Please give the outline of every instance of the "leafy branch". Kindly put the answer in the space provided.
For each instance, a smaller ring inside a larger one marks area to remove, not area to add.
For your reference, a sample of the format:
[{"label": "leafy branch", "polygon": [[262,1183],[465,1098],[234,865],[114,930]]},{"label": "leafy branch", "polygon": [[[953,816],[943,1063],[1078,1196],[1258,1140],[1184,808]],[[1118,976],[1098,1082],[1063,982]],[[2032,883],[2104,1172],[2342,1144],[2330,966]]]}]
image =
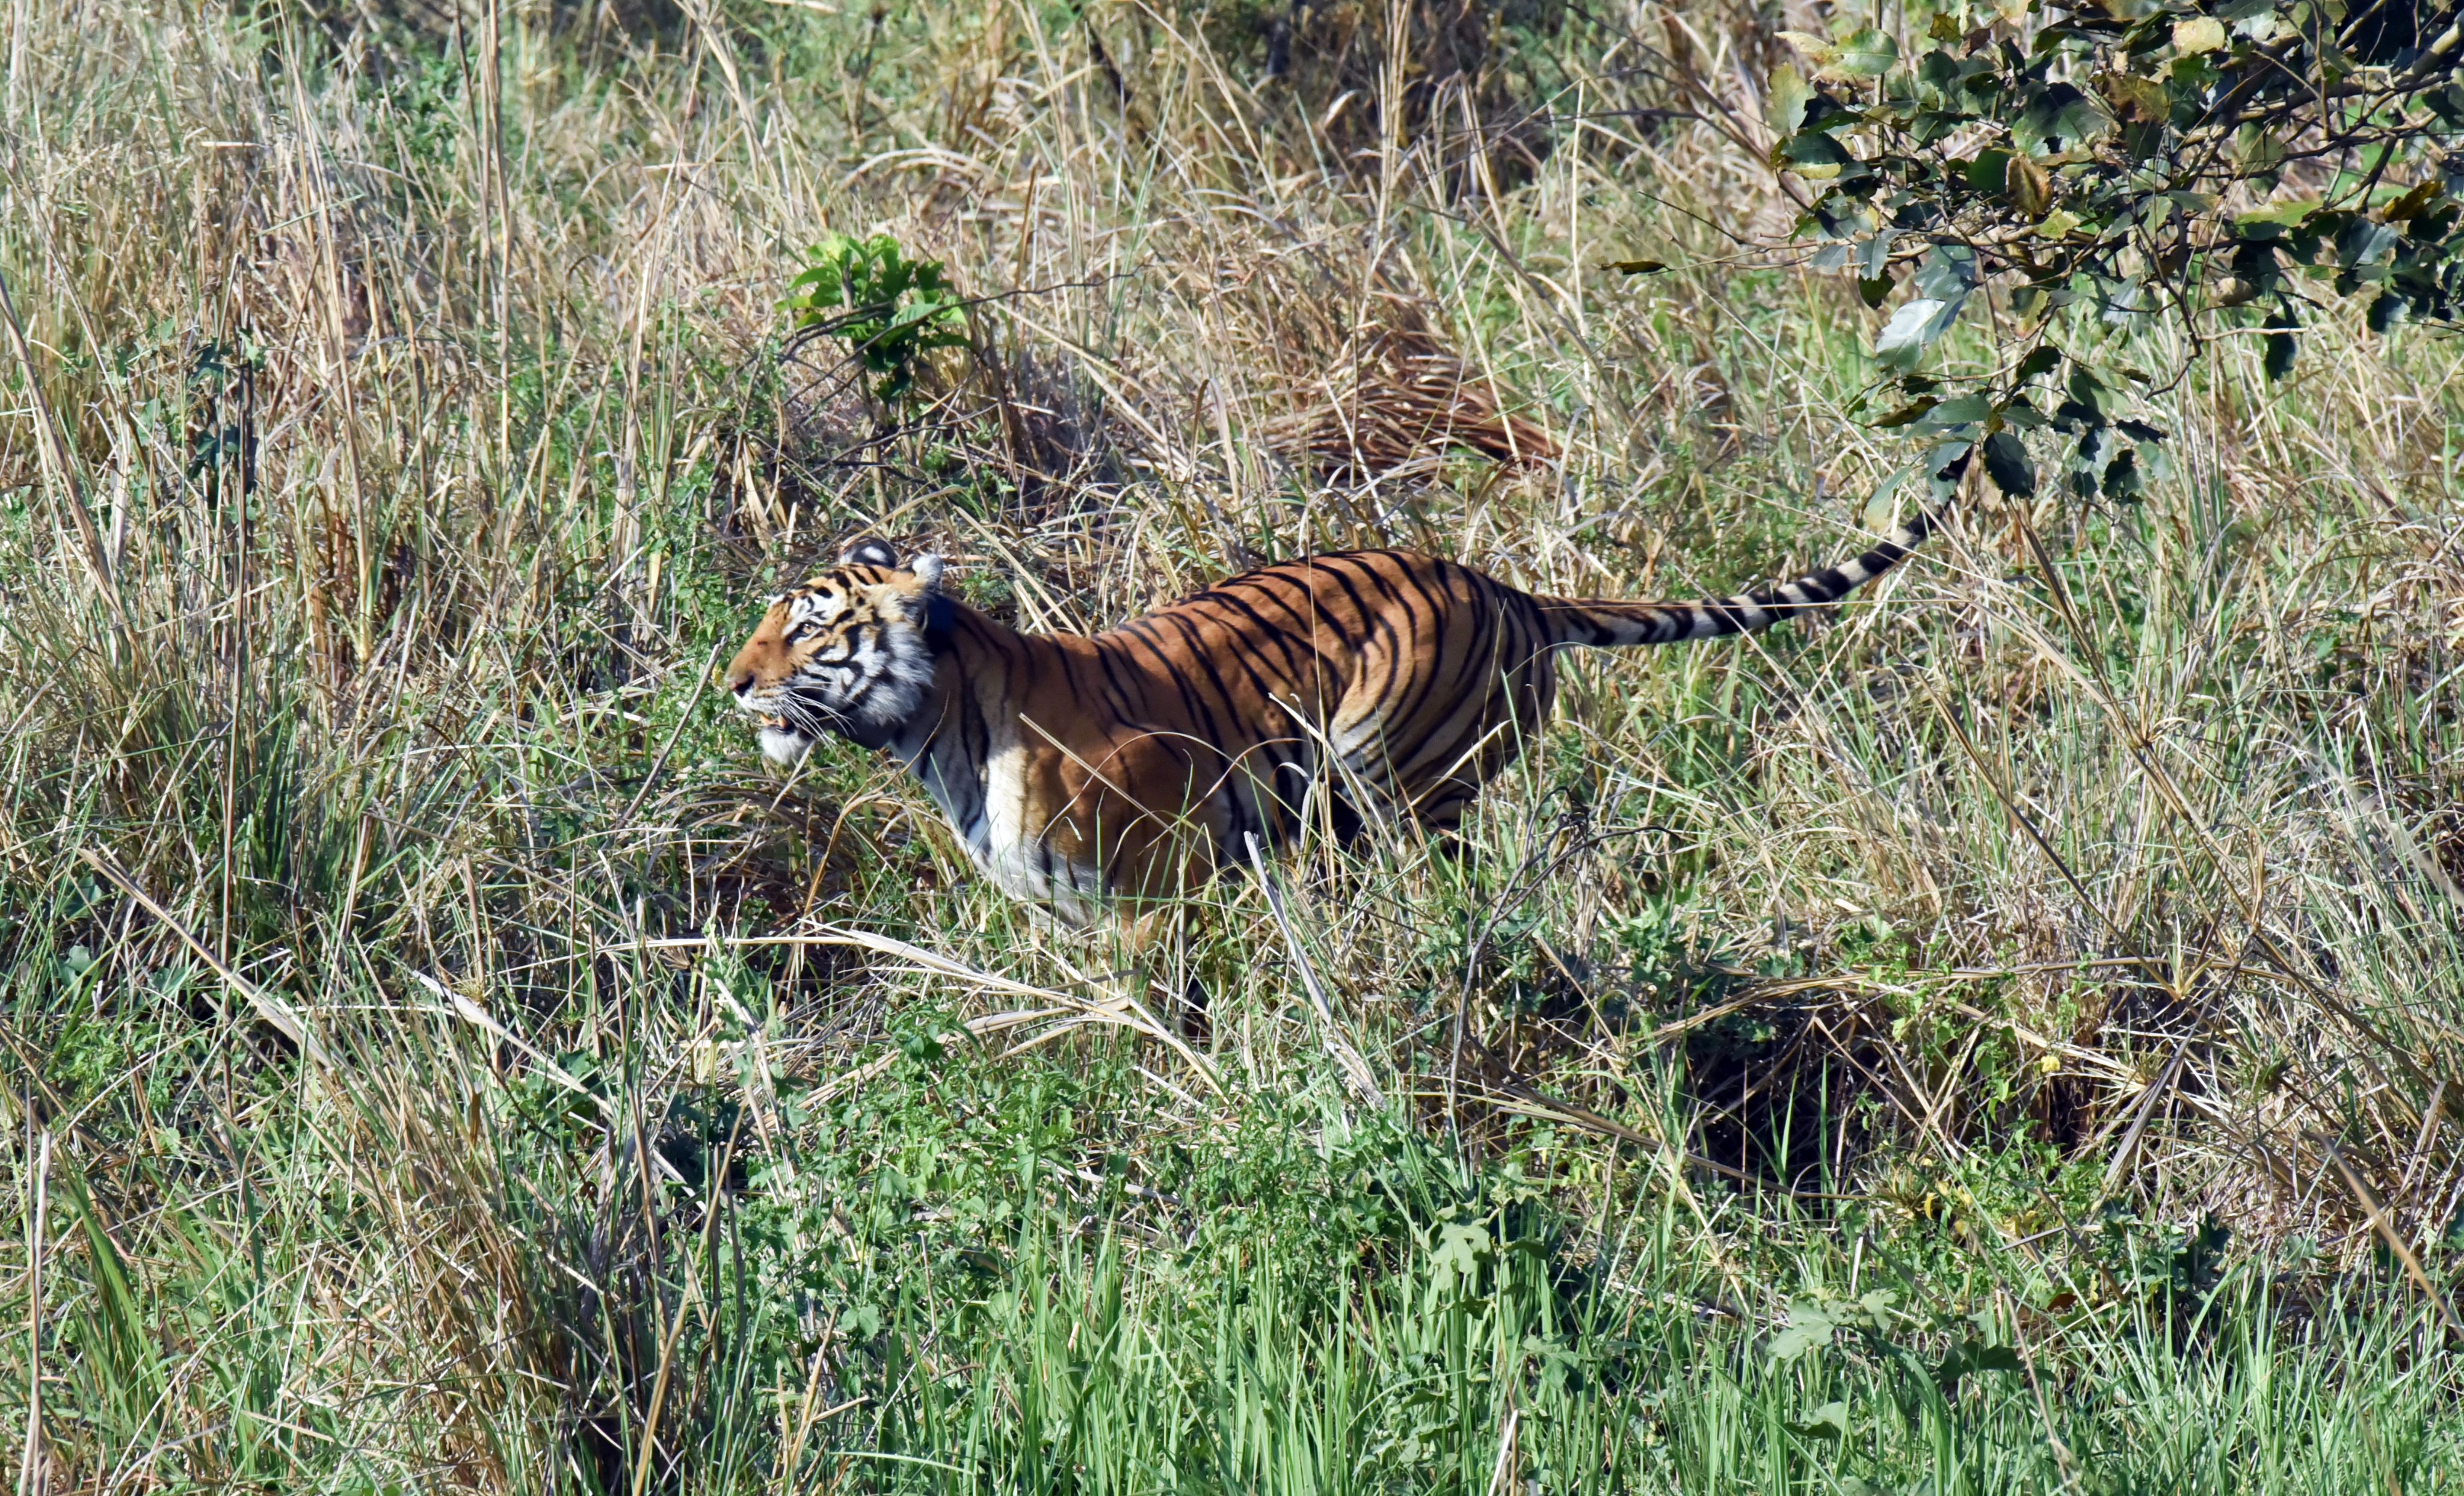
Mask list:
[{"label": "leafy branch", "polygon": [[913,392],[924,355],[930,350],[965,344],[962,305],[939,260],[911,260],[888,234],[862,239],[833,232],[808,251],[806,268],[791,281],[782,307],[794,314],[798,331],[839,337],[875,381],[871,392],[886,409],[895,410]]},{"label": "leafy branch", "polygon": [[[1866,305],[1879,309],[1904,285],[1874,344],[1885,399],[1874,424],[1935,441],[1928,470],[1943,488],[1970,451],[2006,493],[2033,495],[2037,475],[2019,432],[2050,429],[2071,439],[2065,468],[2074,493],[2127,499],[2164,468],[2161,431],[2131,414],[2144,394],[2178,383],[2219,333],[2245,329],[2264,340],[2267,376],[2286,378],[2321,285],[2343,297],[2369,292],[2367,325],[2382,333],[2404,321],[2454,325],[2464,311],[2464,85],[2453,77],[2460,32],[2450,15],[2409,0],[2103,0],[2065,7],[2043,0],[1999,0],[1971,26],[1967,0],[1934,12],[1913,55],[1872,26],[1837,39],[1785,33],[1810,68],[1776,67],[1767,99],[1774,163],[1814,193],[1795,236],[1817,245],[1815,267],[1853,274]],[[1924,373],[1925,357],[1985,287],[2002,288],[2016,329],[2004,364],[1984,377],[1954,381]],[[2101,363],[2115,341],[2162,321],[2184,333],[2188,356],[2168,376]]]}]

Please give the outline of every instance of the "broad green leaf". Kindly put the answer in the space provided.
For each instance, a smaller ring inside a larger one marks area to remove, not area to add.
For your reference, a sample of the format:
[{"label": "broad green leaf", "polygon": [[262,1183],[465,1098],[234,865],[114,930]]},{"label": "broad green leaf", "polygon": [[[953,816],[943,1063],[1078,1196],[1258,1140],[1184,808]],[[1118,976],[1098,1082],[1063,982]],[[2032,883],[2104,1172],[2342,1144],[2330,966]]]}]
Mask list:
[{"label": "broad green leaf", "polygon": [[2024,1364],[2014,1349],[2008,1346],[1985,1344],[1974,1339],[1953,1347],[1934,1371],[1935,1381],[1947,1395],[1955,1395],[1961,1380],[1967,1375],[1990,1372],[2011,1372],[2022,1370]]},{"label": "broad green leaf", "polygon": [[1864,28],[1852,34],[1838,49],[1836,66],[1845,76],[1851,77],[1876,77],[1887,72],[1899,59],[1897,43],[1889,34],[1873,28]]},{"label": "broad green leaf", "polygon": [[2245,171],[2255,176],[2272,171],[2286,159],[2286,146],[2277,135],[2260,124],[2254,123],[2242,127],[2235,135],[2233,143],[2234,159]]},{"label": "broad green leaf", "polygon": [[1812,64],[1817,77],[1825,76],[1825,71],[1835,64],[1838,49],[1828,38],[1809,33],[1797,31],[1781,31],[1778,34],[1780,39],[1790,44]]},{"label": "broad green leaf", "polygon": [[2112,124],[2100,100],[2066,82],[2052,83],[2023,111],[2012,129],[2012,144],[2032,153],[2041,148],[2076,148],[2102,136]]},{"label": "broad green leaf", "polygon": [[1834,81],[1874,77],[1888,71],[1898,59],[1897,43],[1888,35],[1871,27],[1859,30],[1843,41],[1835,42],[1809,33],[1787,31],[1778,33],[1813,64],[1815,78]]},{"label": "broad green leaf", "polygon": [[1876,341],[1875,358],[1886,369],[1905,370],[1915,368],[1925,349],[1939,339],[1956,319],[1964,297],[1955,299],[1919,298],[1903,303],[1882,329]]},{"label": "broad green leaf", "polygon": [[1812,96],[1812,89],[1794,66],[1782,61],[1772,69],[1766,99],[1766,121],[1776,136],[1785,137],[1794,133],[1802,126],[1806,106]]},{"label": "broad green leaf", "polygon": [[2235,216],[2234,226],[2246,234],[2255,229],[2268,228],[2282,229],[2301,225],[2320,206],[2318,199],[2299,199],[2267,206]]},{"label": "broad green leaf", "polygon": [[1782,1363],[1795,1359],[1811,1351],[1832,1345],[1837,1327],[1830,1318],[1813,1306],[1801,1304],[1791,1310],[1789,1326],[1773,1336],[1766,1347],[1766,1353],[1772,1362]]},{"label": "broad green leaf", "polygon": [[1991,412],[1991,399],[1986,392],[1978,391],[1942,402],[1934,407],[1927,419],[1927,425],[1934,429],[1946,429],[1957,426],[1973,424],[1985,420]]},{"label": "broad green leaf", "polygon": [[1984,440],[1981,450],[1989,477],[2002,493],[2011,497],[2023,498],[2033,496],[2036,489],[2035,469],[2022,443],[2015,433],[2007,429],[1994,432]]},{"label": "broad green leaf", "polygon": [[2389,223],[2406,221],[2416,216],[2438,200],[2443,191],[2443,183],[2434,176],[2423,181],[2386,206],[2381,216]]},{"label": "broad green leaf", "polygon": [[1964,245],[1939,245],[1929,252],[1917,272],[1915,285],[1920,296],[1946,300],[1963,297],[1978,283],[1974,251]]},{"label": "broad green leaf", "polygon": [[1847,1403],[1836,1400],[1816,1408],[1802,1421],[1790,1421],[1787,1425],[1791,1432],[1802,1437],[1843,1442],[1849,1438],[1850,1430]]},{"label": "broad green leaf", "polygon": [[2279,382],[2289,376],[2295,364],[2297,354],[2296,340],[2291,329],[2296,325],[2288,314],[2278,313],[2270,317],[2264,325],[2273,330],[2264,340],[2263,372],[2271,382]]}]

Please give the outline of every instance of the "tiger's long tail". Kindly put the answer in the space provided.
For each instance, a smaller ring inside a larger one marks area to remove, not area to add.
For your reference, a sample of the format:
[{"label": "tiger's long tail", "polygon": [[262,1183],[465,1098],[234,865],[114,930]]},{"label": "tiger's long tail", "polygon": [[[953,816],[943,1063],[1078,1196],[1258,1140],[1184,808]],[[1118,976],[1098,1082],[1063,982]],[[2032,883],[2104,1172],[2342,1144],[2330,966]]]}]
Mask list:
[{"label": "tiger's long tail", "polygon": [[1903,527],[1852,561],[1802,576],[1792,582],[1765,585],[1744,594],[1713,600],[1640,602],[1537,597],[1543,625],[1551,631],[1553,644],[1594,647],[1661,645],[1759,630],[1785,619],[1836,605],[1847,594],[1894,566],[1929,535],[1933,520],[1921,508]]}]

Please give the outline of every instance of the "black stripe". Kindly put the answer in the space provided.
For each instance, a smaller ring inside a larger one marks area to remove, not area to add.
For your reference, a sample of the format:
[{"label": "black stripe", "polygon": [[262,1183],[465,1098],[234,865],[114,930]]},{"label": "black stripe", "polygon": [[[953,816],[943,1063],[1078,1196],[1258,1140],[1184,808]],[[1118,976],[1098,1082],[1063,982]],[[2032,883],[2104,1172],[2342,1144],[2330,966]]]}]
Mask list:
[{"label": "black stripe", "polygon": [[[1180,698],[1186,726],[1193,731],[1199,730],[1201,719],[1207,724],[1205,730],[1213,733],[1212,720],[1177,666],[1149,638],[1143,627],[1126,627],[1121,631],[1152,656],[1164,676],[1172,682]],[[1149,620],[1139,620],[1141,626]]]},{"label": "black stripe", "polygon": [[1275,698],[1274,685],[1261,674],[1251,659],[1256,652],[1246,632],[1221,620],[1212,618],[1208,620],[1231,638],[1233,646],[1232,655],[1263,703],[1271,704]]},{"label": "black stripe", "polygon": [[[1142,690],[1134,691],[1123,684],[1123,664],[1114,660],[1121,648],[1116,643],[1100,636],[1091,641],[1106,676],[1109,690],[1113,698],[1117,715],[1133,716],[1143,715],[1147,704]],[[1133,673],[1130,679],[1137,680]]]},{"label": "black stripe", "polygon": [[[1178,632],[1191,659],[1201,669],[1218,703],[1221,706],[1237,727],[1240,723],[1239,706],[1215,668],[1212,651],[1207,649],[1204,641],[1183,617],[1169,612],[1155,616],[1158,623]],[[1210,713],[1206,715],[1206,737],[1227,752],[1231,737]]]},{"label": "black stripe", "polygon": [[1489,616],[1486,589],[1475,584],[1466,588],[1473,616],[1466,635],[1463,626],[1448,627],[1448,611],[1434,611],[1439,627],[1435,659],[1428,661],[1417,689],[1392,716],[1400,719],[1393,724],[1408,728],[1416,723],[1443,678],[1452,677],[1459,690],[1466,683],[1464,678],[1472,667],[1468,652],[1461,662],[1449,660],[1449,646],[1457,637],[1476,638]]},{"label": "black stripe", "polygon": [[1262,645],[1269,642],[1281,653],[1287,670],[1296,675],[1301,668],[1287,630],[1266,620],[1253,608],[1236,598],[1224,597],[1212,600],[1220,606],[1233,611],[1250,627],[1244,628],[1229,624],[1222,626],[1243,636],[1255,639]]},{"label": "black stripe", "polygon": [[[1286,573],[1261,574],[1256,584],[1290,615],[1294,623],[1310,639],[1312,649],[1320,649],[1315,640],[1320,627],[1331,631],[1348,652],[1357,653],[1359,644],[1338,620],[1326,613],[1313,588],[1298,578]],[[1282,582],[1297,587],[1308,605],[1306,611],[1293,607],[1287,600],[1266,589],[1268,582]]]},{"label": "black stripe", "polygon": [[[1384,629],[1394,647],[1386,680],[1378,687],[1375,695],[1382,700],[1394,692],[1397,674],[1412,665],[1410,646],[1414,642],[1397,624],[1393,615],[1382,608],[1370,615],[1364,608],[1364,616],[1374,618],[1376,627]],[[1359,556],[1340,555],[1323,559],[1331,561],[1345,561],[1359,566],[1374,588],[1410,617],[1411,608],[1375,569],[1367,566]],[[1382,714],[1389,718],[1388,727],[1394,726],[1392,712]],[[1336,574],[1337,585],[1344,585],[1341,575]],[[1369,553],[1381,558],[1388,553]],[[1347,595],[1353,595],[1346,584]]]},{"label": "black stripe", "polygon": [[[1502,697],[1511,698],[1509,669],[1504,667],[1504,618],[1488,613],[1484,597],[1480,616],[1462,633],[1466,643],[1465,658],[1451,671],[1459,687],[1466,687],[1457,707],[1428,726],[1421,748],[1402,767],[1409,776],[1436,761],[1450,761],[1463,751],[1466,732],[1477,737],[1489,726],[1490,708]],[[1488,648],[1485,665],[1473,652],[1485,642]],[[1463,720],[1467,710],[1472,720],[1467,724]]]},{"label": "black stripe", "polygon": [[[1330,578],[1353,605],[1365,629],[1373,634],[1381,624],[1377,615],[1368,608],[1359,596],[1342,575],[1329,566],[1321,564],[1313,569],[1313,574],[1322,574]],[[1342,558],[1319,558],[1321,562]],[[1311,587],[1312,602],[1315,603],[1315,588]],[[1353,645],[1356,650],[1360,645]]]}]

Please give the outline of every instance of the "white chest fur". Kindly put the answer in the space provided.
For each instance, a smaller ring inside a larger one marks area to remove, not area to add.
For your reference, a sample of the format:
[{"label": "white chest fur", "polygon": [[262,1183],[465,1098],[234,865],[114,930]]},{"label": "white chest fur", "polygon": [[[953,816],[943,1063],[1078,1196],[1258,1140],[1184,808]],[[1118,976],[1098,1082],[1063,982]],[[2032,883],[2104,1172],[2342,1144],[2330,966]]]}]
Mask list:
[{"label": "white chest fur", "polygon": [[1030,805],[1027,791],[1031,745],[1024,728],[1011,717],[988,724],[982,761],[971,761],[959,744],[939,738],[903,755],[978,867],[1008,895],[1046,909],[1068,923],[1086,923],[1099,913],[1103,882],[1099,869],[1068,858]]}]

